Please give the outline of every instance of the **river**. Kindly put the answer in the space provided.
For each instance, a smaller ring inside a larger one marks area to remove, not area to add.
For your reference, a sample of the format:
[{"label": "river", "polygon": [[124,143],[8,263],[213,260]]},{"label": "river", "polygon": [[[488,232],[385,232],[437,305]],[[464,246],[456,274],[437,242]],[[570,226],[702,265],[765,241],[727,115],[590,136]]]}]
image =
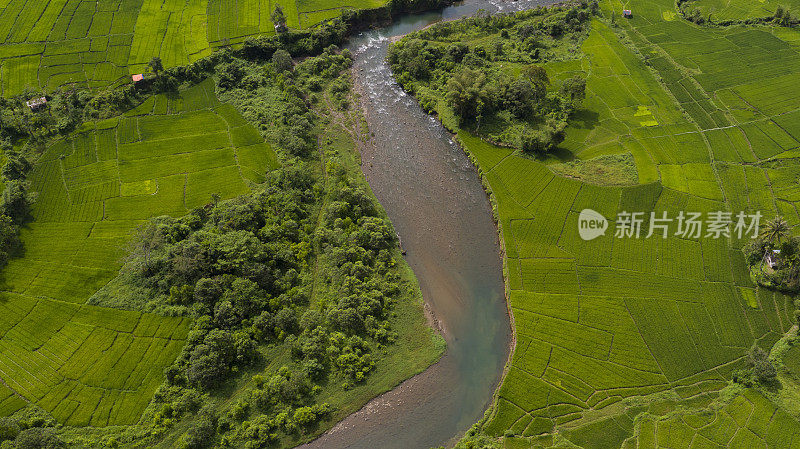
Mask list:
[{"label": "river", "polygon": [[543,2],[527,1],[468,0],[439,11],[402,17],[389,27],[363,33],[351,38],[348,46],[354,54],[354,82],[362,97],[362,107],[373,138],[362,152],[362,168],[370,185],[391,219],[407,252],[406,259],[418,278],[424,299],[438,321],[447,344],[447,351],[439,363],[369,403],[359,411],[349,416],[305,448],[424,448],[453,444],[474,423],[480,419],[490,403],[508,357],[511,332],[505,299],[498,237],[489,202],[474,167],[446,130],[397,85],[385,60],[388,46],[392,38],[420,29],[432,23],[471,15],[482,9],[492,12],[516,10],[536,6]]}]

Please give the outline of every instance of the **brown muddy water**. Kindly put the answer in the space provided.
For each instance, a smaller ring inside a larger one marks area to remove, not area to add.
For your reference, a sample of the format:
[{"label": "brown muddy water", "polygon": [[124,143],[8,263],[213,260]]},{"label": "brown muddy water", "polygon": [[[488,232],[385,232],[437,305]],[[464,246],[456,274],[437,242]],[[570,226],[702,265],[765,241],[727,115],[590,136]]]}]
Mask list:
[{"label": "brown muddy water", "polygon": [[453,444],[470,426],[481,418],[490,404],[508,357],[511,333],[505,297],[497,229],[492,219],[491,207],[476,170],[463,152],[438,122],[423,112],[415,100],[404,93],[395,82],[385,59],[390,39],[422,28],[434,22],[468,16],[482,9],[494,12],[534,7],[544,2],[474,0],[451,6],[441,11],[404,17],[391,26],[355,36],[348,46],[354,54],[354,82],[362,97],[362,106],[373,138],[362,151],[362,168],[378,199],[386,210],[401,238],[407,261],[418,278],[424,299],[437,321],[447,342],[447,351],[439,363],[369,403],[359,411],[349,416],[305,448],[423,448]]}]

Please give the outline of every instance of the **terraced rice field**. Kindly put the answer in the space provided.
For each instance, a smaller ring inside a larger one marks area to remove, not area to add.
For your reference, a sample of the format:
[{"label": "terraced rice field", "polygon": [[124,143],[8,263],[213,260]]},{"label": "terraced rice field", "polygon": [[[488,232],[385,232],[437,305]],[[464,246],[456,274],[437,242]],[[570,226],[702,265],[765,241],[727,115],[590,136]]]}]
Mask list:
[{"label": "terraced rice field", "polygon": [[[533,436],[559,429],[571,440],[586,447],[617,447],[632,435],[625,447],[662,448],[716,447],[795,447],[800,444],[797,422],[765,400],[750,395],[740,396],[723,410],[689,418],[651,418],[632,424],[637,411],[613,406],[624,399],[667,392],[690,402],[725,387],[754,341],[769,349],[793,323],[791,298],[756,287],[751,283],[738,238],[614,238],[617,213],[624,211],[677,215],[679,211],[761,212],[767,219],[779,213],[793,224],[800,224],[797,209],[799,190],[797,160],[800,143],[800,100],[794,83],[800,74],[799,34],[796,30],[762,27],[702,28],[681,20],[666,20],[663,11],[675,11],[673,2],[633,0],[624,5],[634,10],[634,19],[621,21],[632,42],[626,47],[608,25],[596,20],[579,59],[547,65],[551,80],[561,80],[580,72],[587,77],[587,101],[569,127],[564,147],[582,159],[629,152],[635,158],[641,186],[603,187],[557,176],[544,164],[515,154],[511,149],[494,147],[461,130],[459,138],[483,172],[496,200],[505,248],[506,273],[517,336],[511,366],[499,390],[495,408],[485,428],[491,434]],[[606,236],[586,242],[578,236],[578,213],[588,207],[611,219]],[[621,428],[617,438],[610,434],[610,420],[598,425],[598,416],[612,415]],[[601,3],[607,15],[624,7],[618,0]],[[647,65],[630,47],[647,56]]]},{"label": "terraced rice field", "polygon": [[[632,414],[625,414],[596,421],[579,432],[569,431],[565,434],[582,447],[600,447],[629,449],[692,448],[791,448],[793,435],[800,431],[800,423],[760,394],[751,389],[737,395],[727,404],[711,404],[707,401],[694,401],[692,408],[677,409],[674,403],[665,403],[655,406],[638,408],[636,412],[647,412],[647,415],[634,422]],[[522,439],[512,440],[510,446],[516,441],[520,447],[527,447]],[[621,439],[632,432],[633,436],[620,445]]]},{"label": "terraced rice field", "polygon": [[704,17],[711,15],[712,19],[716,21],[731,20],[739,20],[755,18],[760,18],[773,16],[777,8],[781,5],[785,9],[796,10],[799,5],[796,1],[792,0],[786,1],[762,0],[755,1],[741,0],[699,0],[690,6],[698,8],[702,12]]},{"label": "terraced rice field", "polygon": [[51,90],[67,84],[76,83],[94,88],[108,85],[129,75],[143,72],[153,56],[160,56],[165,67],[187,64],[209,54],[216,47],[243,42],[249,36],[275,33],[270,16],[276,5],[281,5],[287,17],[287,26],[294,28],[307,28],[339,15],[345,8],[368,8],[382,6],[387,2],[380,0],[207,0],[105,0],[101,2],[81,0],[5,0],[0,2],[0,83],[4,97],[17,95],[27,88]]},{"label": "terraced rice field", "polygon": [[265,172],[277,166],[276,155],[254,128],[247,124],[235,109],[218,101],[208,80],[173,97],[158,95],[117,119],[87,123],[81,130],[49,147],[29,177],[39,196],[33,210],[34,220],[21,232],[26,254],[10,262],[4,272],[0,302],[0,415],[6,415],[31,402],[41,406],[63,424],[100,426],[135,423],[163,379],[163,369],[173,361],[184,344],[189,326],[189,318],[172,318],[85,305],[88,298],[119,273],[124,245],[135,227],[150,217],[165,214],[179,216],[210,201],[212,193],[227,198],[246,192],[250,183],[263,181]]}]

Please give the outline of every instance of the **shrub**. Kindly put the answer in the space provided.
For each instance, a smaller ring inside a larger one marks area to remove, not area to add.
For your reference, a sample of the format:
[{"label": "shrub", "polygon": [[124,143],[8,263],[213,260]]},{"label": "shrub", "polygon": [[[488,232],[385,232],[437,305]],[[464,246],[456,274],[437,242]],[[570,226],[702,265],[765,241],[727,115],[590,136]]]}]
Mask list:
[{"label": "shrub", "polygon": [[51,429],[47,429],[39,427],[34,427],[21,431],[18,435],[15,442],[18,449],[60,449],[66,447],[63,441],[58,438]]},{"label": "shrub", "polygon": [[0,442],[7,440],[11,440],[15,439],[20,431],[20,427],[16,421],[8,417],[0,417]]}]

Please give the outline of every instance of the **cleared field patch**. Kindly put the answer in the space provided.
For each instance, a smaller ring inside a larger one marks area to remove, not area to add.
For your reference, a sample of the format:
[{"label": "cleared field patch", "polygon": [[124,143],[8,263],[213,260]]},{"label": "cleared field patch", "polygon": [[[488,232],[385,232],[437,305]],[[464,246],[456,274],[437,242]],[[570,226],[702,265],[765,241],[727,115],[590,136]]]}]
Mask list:
[{"label": "cleared field patch", "polygon": [[[34,220],[21,232],[26,254],[8,263],[0,297],[0,377],[13,395],[0,388],[0,413],[9,414],[26,402],[37,403],[64,424],[101,426],[135,423],[163,378],[163,368],[174,360],[184,343],[189,324],[187,318],[170,318],[85,305],[86,300],[118,274],[126,243],[132,230],[145,219],[162,214],[181,215],[210,201],[212,193],[228,198],[248,191],[249,185],[240,172],[228,123],[214,111],[221,106],[213,95],[213,84],[209,81],[181,92],[181,104],[194,108],[187,112],[173,105],[169,114],[136,115],[90,124],[48,148],[29,177],[40,198],[33,208]],[[247,169],[261,176],[278,165],[273,151],[262,141],[249,147],[258,147],[261,151],[251,151]],[[235,110],[226,107],[225,115],[236,122]],[[166,104],[166,97],[157,97],[150,105]]]}]

